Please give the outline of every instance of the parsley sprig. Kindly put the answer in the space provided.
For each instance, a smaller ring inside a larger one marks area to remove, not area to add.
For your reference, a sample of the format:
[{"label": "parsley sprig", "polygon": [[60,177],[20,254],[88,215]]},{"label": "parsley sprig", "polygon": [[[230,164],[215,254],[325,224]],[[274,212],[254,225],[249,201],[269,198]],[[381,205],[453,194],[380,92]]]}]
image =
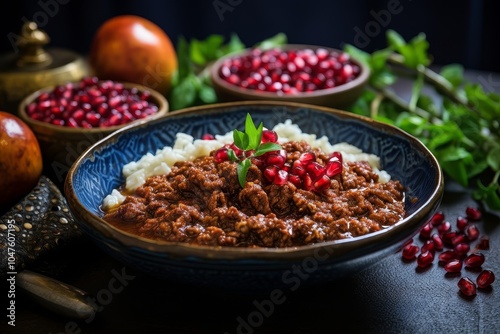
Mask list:
[{"label": "parsley sprig", "polygon": [[228,149],[228,155],[230,160],[233,161],[238,162],[237,171],[239,184],[243,187],[246,181],[246,177],[249,169],[252,164],[252,158],[260,156],[268,152],[280,150],[282,145],[270,142],[262,143],[263,124],[262,122],[256,127],[251,115],[247,113],[245,123],[245,132],[235,129],[233,132],[233,137],[234,145],[242,151],[238,156],[233,149]]},{"label": "parsley sprig", "polygon": [[[463,69],[460,65],[452,64],[445,66],[437,73],[429,67],[432,61],[427,51],[429,44],[424,34],[420,34],[407,42],[395,31],[389,30],[387,34],[387,47],[369,54],[350,45],[346,45],[346,51],[369,65],[371,69],[370,83],[369,88],[353,107],[351,111],[394,125],[416,136],[434,153],[445,173],[464,187],[473,186],[473,197],[487,205],[491,210],[500,210],[500,122],[500,94],[486,91],[480,85],[469,82],[464,78]],[[414,79],[412,93],[408,102],[397,94],[392,86],[400,77],[409,76]],[[427,85],[434,88],[440,99],[434,99],[422,89]]]}]

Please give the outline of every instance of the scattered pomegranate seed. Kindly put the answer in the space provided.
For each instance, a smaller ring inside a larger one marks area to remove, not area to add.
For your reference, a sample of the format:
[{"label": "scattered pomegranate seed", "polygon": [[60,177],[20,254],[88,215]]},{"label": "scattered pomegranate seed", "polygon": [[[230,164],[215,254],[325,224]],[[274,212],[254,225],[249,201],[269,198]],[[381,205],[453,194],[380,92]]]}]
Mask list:
[{"label": "scattered pomegranate seed", "polygon": [[477,239],[479,237],[479,233],[480,234],[478,229],[477,226],[473,225],[468,225],[465,231],[465,233],[469,241],[473,241]]},{"label": "scattered pomegranate seed", "polygon": [[434,214],[430,221],[433,224],[431,225],[437,226],[441,225],[444,221],[444,219],[445,217],[443,212],[438,212]]},{"label": "scattered pomegranate seed", "polygon": [[432,240],[434,245],[434,249],[438,251],[442,251],[444,247],[444,244],[439,234],[433,234],[431,237]]},{"label": "scattered pomegranate seed", "polygon": [[459,256],[466,256],[470,249],[470,245],[467,243],[462,242],[464,243],[460,243],[456,245],[455,245],[454,249],[455,253]]},{"label": "scattered pomegranate seed", "polygon": [[446,263],[451,261],[457,259],[457,255],[454,251],[450,250],[448,250],[439,254],[438,257],[439,261],[445,262]]},{"label": "scattered pomegranate seed", "polygon": [[462,267],[462,262],[459,260],[453,260],[445,264],[444,268],[447,272],[452,273],[457,273],[461,271]]},{"label": "scattered pomegranate seed", "polygon": [[[463,266],[470,268],[481,268],[485,261],[485,255],[478,251],[490,249],[488,236],[479,236],[480,232],[476,225],[470,223],[470,221],[481,219],[481,212],[477,209],[469,207],[466,210],[466,216],[457,218],[457,231],[451,231],[451,224],[445,220],[445,215],[441,212],[437,212],[433,216],[421,229],[419,234],[423,243],[417,258],[417,267],[424,268],[432,264],[434,257],[437,256],[445,271],[449,273],[460,273]],[[493,283],[495,278],[494,273],[490,270],[484,270],[477,276],[475,284],[469,277],[461,277],[457,284],[463,296],[473,296],[477,293],[477,288],[483,289],[488,287]],[[414,258],[418,252],[418,246],[411,238],[403,247],[402,252],[403,259],[410,260]],[[473,242],[479,238],[472,253],[469,254]],[[438,233],[431,234],[435,226]],[[440,254],[435,255],[436,251]]]},{"label": "scattered pomegranate seed", "polygon": [[115,126],[128,123],[132,121],[146,117],[158,111],[158,106],[151,102],[151,92],[140,92],[135,88],[125,89],[122,84],[107,80],[102,82],[95,77],[87,77],[75,84],[69,83],[57,86],[50,92],[44,92],[26,107],[27,114],[33,119],[61,126],[91,128]]},{"label": "scattered pomegranate seed", "polygon": [[485,256],[481,253],[477,252],[478,253],[473,253],[469,255],[464,259],[464,263],[466,267],[472,268],[476,268],[481,267],[485,260]]},{"label": "scattered pomegranate seed", "polygon": [[422,253],[429,251],[427,252],[432,252],[434,255],[435,251],[434,242],[431,240],[426,240],[426,241],[422,247],[421,250]]},{"label": "scattered pomegranate seed", "polygon": [[481,219],[482,217],[481,211],[479,209],[471,207],[467,207],[466,210],[466,215],[469,220],[471,220],[476,221]]},{"label": "scattered pomegranate seed", "polygon": [[489,287],[494,281],[495,280],[495,276],[493,272],[489,270],[483,270],[478,276],[476,280],[477,286],[482,289]]},{"label": "scattered pomegranate seed", "polygon": [[424,239],[429,239],[431,235],[433,229],[433,225],[431,223],[427,223],[421,228],[420,233],[420,237]]},{"label": "scattered pomegranate seed", "polygon": [[426,251],[422,253],[417,257],[417,263],[418,267],[423,268],[427,267],[427,266],[431,265],[434,259],[434,254],[433,256],[432,252]]},{"label": "scattered pomegranate seed", "polygon": [[402,255],[403,258],[409,260],[414,259],[419,250],[419,248],[416,244],[412,243],[410,243],[403,248]]},{"label": "scattered pomegranate seed", "polygon": [[468,222],[467,218],[460,216],[457,219],[456,226],[457,224],[457,229],[460,231],[464,231],[467,226],[469,222]]},{"label": "scattered pomegranate seed", "polygon": [[489,243],[489,238],[487,236],[482,236],[476,246],[476,249],[481,250],[488,250],[490,248]]},{"label": "scattered pomegranate seed", "polygon": [[466,296],[472,296],[476,295],[476,285],[471,279],[466,277],[462,277],[458,282],[458,286],[460,290],[461,294],[462,293]]},{"label": "scattered pomegranate seed", "polygon": [[437,227],[438,233],[441,235],[450,231],[451,230],[451,226],[450,222],[445,221]]}]

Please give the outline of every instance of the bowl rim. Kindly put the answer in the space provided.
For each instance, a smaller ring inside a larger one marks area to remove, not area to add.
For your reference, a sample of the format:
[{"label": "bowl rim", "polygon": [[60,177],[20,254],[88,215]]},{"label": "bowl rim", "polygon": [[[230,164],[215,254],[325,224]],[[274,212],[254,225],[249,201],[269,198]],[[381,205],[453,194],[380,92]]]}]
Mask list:
[{"label": "bowl rim", "polygon": [[[229,59],[243,56],[251,52],[254,48],[253,47],[238,51],[228,54],[220,58],[211,65],[210,72],[211,80],[217,85],[235,94],[244,95],[259,98],[266,98],[286,101],[290,101],[317,97],[338,95],[342,93],[363,85],[368,81],[371,72],[369,66],[361,60],[351,55],[349,55],[352,62],[359,66],[361,70],[359,75],[353,80],[338,86],[317,90],[310,92],[299,92],[295,94],[288,94],[279,95],[273,92],[261,91],[241,87],[228,83],[219,76],[218,72],[223,62]],[[331,52],[334,51],[342,53],[347,52],[335,48],[324,46],[305,44],[286,44],[273,49],[287,50],[296,49],[310,49],[315,50],[320,48],[325,49]]]},{"label": "bowl rim", "polygon": [[[338,258],[346,255],[346,250],[351,254],[364,249],[363,255],[367,253],[367,248],[371,251],[379,250],[392,243],[388,237],[392,236],[402,238],[401,244],[414,235],[417,231],[437,209],[441,201],[444,190],[444,179],[442,170],[436,158],[426,146],[417,138],[394,126],[371,119],[367,117],[336,109],[303,103],[271,101],[241,101],[239,102],[228,102],[187,108],[171,112],[147,123],[130,124],[112,133],[94,144],[81,154],[71,167],[65,180],[64,189],[69,206],[76,219],[101,235],[116,242],[129,249],[147,251],[158,256],[168,256],[185,259],[220,260],[234,260],[297,261],[311,256],[316,258],[318,250],[326,250],[333,257]],[[144,238],[124,231],[108,223],[102,218],[87,211],[77,197],[73,187],[73,179],[78,168],[86,160],[92,158],[94,152],[98,152],[118,141],[120,136],[129,131],[159,123],[166,119],[185,116],[211,114],[216,110],[220,113],[228,112],[227,110],[246,106],[259,107],[288,107],[297,109],[306,108],[325,113],[332,113],[343,118],[358,120],[375,125],[385,132],[392,133],[402,136],[411,141],[424,154],[429,157],[430,161],[436,168],[437,174],[432,194],[420,208],[397,223],[387,228],[350,239],[333,240],[309,245],[283,248],[271,248],[229,247],[196,245],[180,242],[161,241]],[[377,242],[380,238],[386,242]]]},{"label": "bowl rim", "polygon": [[[124,124],[107,127],[101,127],[85,128],[81,127],[73,128],[66,126],[56,125],[31,118],[26,111],[27,106],[42,94],[44,93],[53,91],[58,85],[53,85],[42,88],[28,95],[19,103],[18,110],[19,117],[32,127],[39,129],[45,128],[47,131],[60,132],[70,134],[78,134],[84,132],[88,134],[97,133],[111,133],[128,125],[141,123],[141,121],[145,121],[155,119],[165,114],[169,111],[169,104],[166,98],[160,93],[152,88],[139,84],[129,82],[117,81],[113,81],[115,82],[123,84],[124,88],[137,88],[140,92],[149,91],[151,95],[158,107],[158,111],[155,113],[144,118],[134,120],[128,123]],[[81,81],[68,81],[66,82],[75,84]],[[100,82],[108,80],[100,79]]]}]

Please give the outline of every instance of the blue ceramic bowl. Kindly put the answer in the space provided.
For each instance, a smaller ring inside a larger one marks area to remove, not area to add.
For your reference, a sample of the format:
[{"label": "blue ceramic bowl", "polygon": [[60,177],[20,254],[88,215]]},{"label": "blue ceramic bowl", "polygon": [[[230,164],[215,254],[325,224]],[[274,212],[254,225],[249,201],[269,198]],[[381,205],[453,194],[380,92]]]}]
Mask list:
[{"label": "blue ceramic bowl", "polygon": [[[401,245],[416,233],[435,211],[440,203],[443,191],[443,176],[437,160],[421,142],[397,128],[346,112],[311,105],[277,102],[237,102],[186,109],[143,124],[132,125],[116,132],[92,146],[72,165],[65,184],[65,192],[70,207],[82,230],[106,251],[126,264],[153,275],[196,284],[238,289],[281,287],[293,289],[304,283],[322,282],[339,278],[364,268],[397,251]],[[360,237],[285,249],[212,247],[149,240],[121,231],[102,220],[101,204],[104,197],[125,182],[121,172],[123,165],[167,145],[172,146],[177,132],[189,133],[198,139],[204,133],[225,133],[235,128],[242,128],[246,113],[251,114],[256,122],[263,122],[266,127],[270,127],[289,118],[305,132],[328,136],[331,143],[344,141],[357,146],[363,150],[380,156],[382,167],[407,187],[406,206],[407,215],[402,221],[386,229]]]}]

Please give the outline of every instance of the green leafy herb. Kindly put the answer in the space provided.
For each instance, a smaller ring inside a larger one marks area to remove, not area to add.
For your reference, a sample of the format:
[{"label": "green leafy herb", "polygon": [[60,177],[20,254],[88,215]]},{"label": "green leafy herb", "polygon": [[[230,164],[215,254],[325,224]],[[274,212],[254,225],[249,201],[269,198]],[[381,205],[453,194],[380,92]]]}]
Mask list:
[{"label": "green leafy herb", "polygon": [[[485,92],[482,86],[464,81],[462,66],[453,64],[443,67],[439,74],[429,68],[431,58],[427,53],[429,45],[423,33],[407,42],[395,31],[387,31],[387,47],[369,54],[350,45],[346,46],[345,51],[367,64],[371,70],[370,85],[363,95],[351,108],[353,112],[395,125],[419,138],[436,156],[444,172],[464,187],[474,186],[473,197],[487,205],[491,210],[500,210],[500,122],[500,94]],[[391,86],[399,77],[400,73],[413,75],[413,88],[409,102],[397,95]],[[426,84],[435,88],[439,98],[434,99],[424,93]],[[486,176],[490,181],[483,181]],[[395,71],[402,68],[406,71]]]},{"label": "green leafy herb", "polygon": [[281,145],[274,143],[261,143],[263,128],[263,124],[262,122],[256,127],[250,114],[247,114],[245,121],[245,133],[236,129],[233,132],[233,139],[236,146],[243,151],[241,158],[237,157],[233,150],[228,150],[228,154],[230,159],[238,162],[237,172],[240,185],[243,187],[246,181],[248,170],[252,164],[251,159],[269,152],[279,150],[281,149]]}]

